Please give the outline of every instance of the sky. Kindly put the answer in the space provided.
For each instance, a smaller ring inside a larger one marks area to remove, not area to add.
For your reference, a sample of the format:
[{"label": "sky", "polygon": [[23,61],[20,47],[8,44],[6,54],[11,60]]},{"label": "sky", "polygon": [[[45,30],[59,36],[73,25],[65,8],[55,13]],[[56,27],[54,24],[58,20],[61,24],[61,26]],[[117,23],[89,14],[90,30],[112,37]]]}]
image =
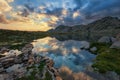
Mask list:
[{"label": "sky", "polygon": [[91,22],[107,16],[120,17],[120,0],[0,0],[0,29],[8,29],[15,30],[34,31],[46,31],[50,29],[54,28],[59,25],[66,25],[70,26],[83,24],[87,24]]}]

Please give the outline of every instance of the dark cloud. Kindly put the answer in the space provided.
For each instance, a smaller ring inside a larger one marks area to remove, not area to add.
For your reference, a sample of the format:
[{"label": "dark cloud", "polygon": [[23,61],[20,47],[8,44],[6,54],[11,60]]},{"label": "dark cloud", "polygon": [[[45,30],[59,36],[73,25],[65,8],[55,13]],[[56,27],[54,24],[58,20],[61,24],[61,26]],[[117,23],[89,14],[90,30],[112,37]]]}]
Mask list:
[{"label": "dark cloud", "polygon": [[47,10],[47,14],[52,15],[58,16],[58,17],[62,15],[62,12],[63,8],[56,8],[52,10],[47,9],[46,12]]},{"label": "dark cloud", "polygon": [[21,15],[25,17],[26,17],[31,13],[26,9],[23,10]]},{"label": "dark cloud", "polygon": [[[119,17],[120,15],[120,8],[119,10],[120,6],[120,0],[56,0],[58,1],[54,0],[23,0],[25,1],[21,0],[14,0],[14,4],[11,6],[15,6],[13,7],[20,5],[25,7],[21,10],[22,12],[22,16],[26,17],[32,13],[34,12],[35,13],[39,13],[37,14],[42,13],[48,15],[53,15],[59,18],[61,18],[56,22],[59,24],[72,25],[70,24],[75,25],[85,23],[87,23],[98,19],[106,16],[115,16]],[[78,17],[73,18],[73,14],[76,12],[79,12],[81,16],[76,16]],[[67,13],[65,14],[63,14],[63,10],[66,9],[67,11]],[[42,6],[45,7],[41,9],[38,7]]]},{"label": "dark cloud", "polygon": [[[84,14],[84,18],[86,18],[84,20],[80,20],[80,21],[84,21],[84,23],[89,23],[87,22],[93,21],[106,16],[115,16],[119,17],[120,15],[120,8],[119,10],[120,6],[119,3],[120,5],[120,0],[74,0],[74,1],[76,4],[77,5],[75,9],[74,10],[74,11],[78,11],[79,9],[80,13]],[[91,21],[88,21],[89,20]]]},{"label": "dark cloud", "polygon": [[[86,3],[87,1],[87,3],[82,6],[84,6],[85,5],[88,3],[87,7],[81,10],[80,11],[84,13],[86,16],[91,15],[95,13],[105,11],[106,10],[109,14],[113,14],[113,10],[116,9],[116,8],[120,8],[120,4],[119,6],[120,2],[120,0],[85,0]],[[81,9],[79,8],[83,7],[79,5],[82,5],[82,1],[84,2],[83,0],[79,0],[75,0],[75,2],[77,5],[76,9]],[[111,12],[108,10],[112,10]],[[114,13],[116,14],[115,11]],[[105,14],[100,14],[103,15]]]}]

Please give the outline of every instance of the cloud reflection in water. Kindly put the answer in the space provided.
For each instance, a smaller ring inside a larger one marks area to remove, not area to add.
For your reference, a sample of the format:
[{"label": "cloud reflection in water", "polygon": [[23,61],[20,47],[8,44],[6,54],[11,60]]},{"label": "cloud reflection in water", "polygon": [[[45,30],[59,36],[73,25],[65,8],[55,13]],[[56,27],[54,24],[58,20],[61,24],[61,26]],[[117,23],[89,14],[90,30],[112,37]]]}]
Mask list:
[{"label": "cloud reflection in water", "polygon": [[46,37],[46,38],[35,40],[36,41],[32,43],[34,46],[33,52],[44,56],[47,56],[53,59],[55,63],[55,67],[59,68],[63,66],[65,66],[69,68],[74,72],[85,71],[87,67],[89,67],[92,63],[92,62],[95,57],[95,55],[94,55],[89,52],[85,50],[82,50],[80,49],[82,45],[83,47],[83,41],[78,41],[70,40],[62,42],[57,40],[54,38]]}]

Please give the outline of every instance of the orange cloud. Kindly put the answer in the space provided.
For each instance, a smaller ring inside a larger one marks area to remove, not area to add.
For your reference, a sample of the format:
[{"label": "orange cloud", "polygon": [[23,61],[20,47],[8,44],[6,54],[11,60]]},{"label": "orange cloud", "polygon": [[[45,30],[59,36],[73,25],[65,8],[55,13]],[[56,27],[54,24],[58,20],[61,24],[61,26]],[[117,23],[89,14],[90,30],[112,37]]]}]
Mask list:
[{"label": "orange cloud", "polygon": [[9,5],[5,0],[0,0],[0,14],[3,14],[1,13],[9,11],[13,8],[10,6]]},{"label": "orange cloud", "polygon": [[[15,1],[13,0],[0,0],[0,29],[4,29],[15,30],[30,31],[46,31],[54,27],[56,24],[58,20],[58,18],[56,16],[52,15],[43,14],[35,13],[31,13],[26,17],[25,17],[21,15],[22,13],[21,11],[13,12],[15,11],[10,11],[12,8],[9,4],[9,3]],[[6,16],[9,16],[9,19],[6,18]],[[5,12],[8,12],[9,11],[9,14]],[[4,14],[6,15],[3,15]]]},{"label": "orange cloud", "polygon": [[52,28],[54,27],[52,26],[56,26],[55,25],[58,20],[58,18],[56,16],[43,14],[34,13],[29,15],[28,17],[24,17],[19,14],[16,12],[10,12],[11,19],[10,17],[9,22],[9,24],[3,24],[3,20],[5,22],[6,21],[7,23],[7,19],[5,19],[5,17],[0,18],[0,21],[1,19],[2,23],[0,23],[0,29],[6,29],[15,30],[30,31],[46,31]]},{"label": "orange cloud", "polygon": [[8,21],[4,15],[0,14],[0,23],[4,23],[4,24],[8,23]]},{"label": "orange cloud", "polygon": [[39,25],[30,23],[20,22],[11,22],[13,23],[6,24],[0,23],[0,29],[5,29],[14,30],[27,31],[45,31],[50,29],[50,27],[45,23],[43,23]]}]

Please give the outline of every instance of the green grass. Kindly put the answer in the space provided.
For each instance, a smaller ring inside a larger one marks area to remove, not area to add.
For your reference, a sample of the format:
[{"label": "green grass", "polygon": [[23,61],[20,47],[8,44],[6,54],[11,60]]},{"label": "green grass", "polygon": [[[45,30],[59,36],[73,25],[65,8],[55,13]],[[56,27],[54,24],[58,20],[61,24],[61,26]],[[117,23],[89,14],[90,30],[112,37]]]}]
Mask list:
[{"label": "green grass", "polygon": [[19,46],[22,46],[27,43],[29,43],[36,39],[43,38],[49,35],[47,32],[34,32],[20,31],[16,31],[4,30],[0,30],[0,47],[3,46],[7,46],[5,45],[10,46],[12,47],[9,47],[15,49],[16,47],[16,49],[21,47]]},{"label": "green grass", "polygon": [[120,49],[113,49],[109,48],[110,46],[110,44],[104,43],[92,43],[92,46],[96,46],[98,50],[95,52],[97,55],[95,62],[92,66],[94,69],[102,73],[104,73],[108,71],[113,71],[117,73],[118,74],[120,74]]},{"label": "green grass", "polygon": [[91,49],[93,47],[97,47],[97,50],[95,52],[91,52],[94,54],[98,54],[104,51],[106,51],[110,49],[109,47],[111,46],[111,43],[100,43],[95,42],[91,43],[91,47],[90,45]]}]

